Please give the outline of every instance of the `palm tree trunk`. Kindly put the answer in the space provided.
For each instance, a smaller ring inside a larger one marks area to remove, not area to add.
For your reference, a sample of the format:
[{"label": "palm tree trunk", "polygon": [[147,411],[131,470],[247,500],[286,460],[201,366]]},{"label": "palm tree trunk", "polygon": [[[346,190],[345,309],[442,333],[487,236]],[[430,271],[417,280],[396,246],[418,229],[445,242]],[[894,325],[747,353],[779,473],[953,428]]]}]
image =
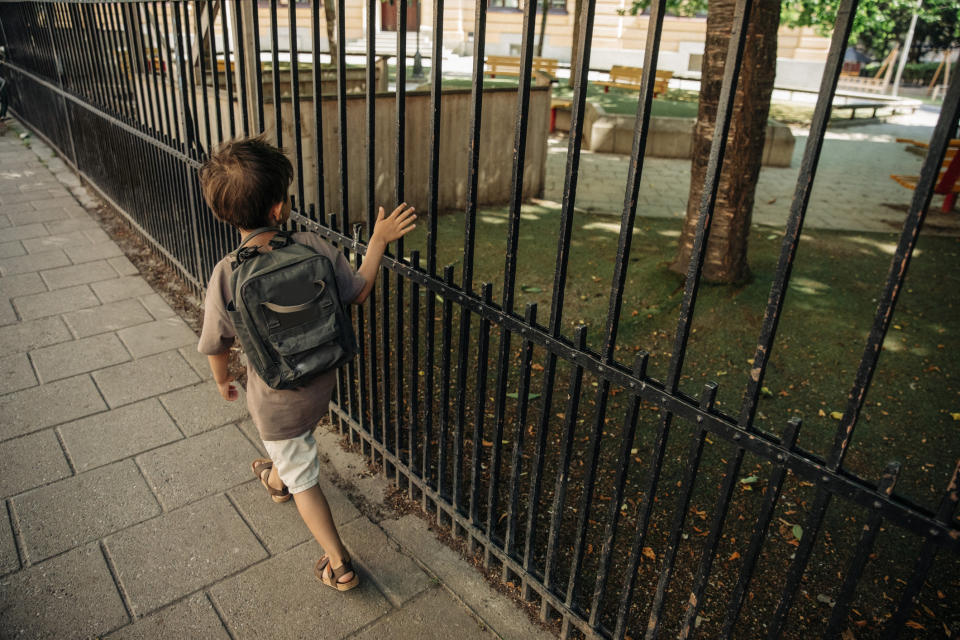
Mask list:
[{"label": "palm tree trunk", "polygon": [[[754,0],[750,16],[746,47],[743,58],[713,219],[703,269],[705,281],[723,283],[739,283],[748,280],[747,247],[755,191],[762,160],[770,101],[776,68],[777,33],[780,19],[780,4],[778,0]],[[735,0],[710,0],[707,22],[707,30],[698,115],[694,133],[692,168],[687,211],[677,256],[670,269],[682,274],[687,272],[699,214],[700,201],[715,125],[725,59],[732,28]]]}]

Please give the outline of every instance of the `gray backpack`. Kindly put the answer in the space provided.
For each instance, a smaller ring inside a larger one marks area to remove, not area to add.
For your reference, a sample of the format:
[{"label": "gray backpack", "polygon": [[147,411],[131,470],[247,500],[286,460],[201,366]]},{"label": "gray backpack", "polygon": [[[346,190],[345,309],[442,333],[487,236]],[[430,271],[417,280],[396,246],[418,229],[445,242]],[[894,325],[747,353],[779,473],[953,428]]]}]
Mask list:
[{"label": "gray backpack", "polygon": [[[271,228],[260,228],[250,233],[230,256],[233,270],[230,283],[233,299],[227,308],[243,350],[253,368],[272,389],[288,389],[301,387],[317,375],[337,368],[352,358],[357,350],[354,332],[341,303],[333,266],[330,260],[310,247],[294,241],[289,232]],[[243,246],[255,236],[270,231],[278,231],[269,243],[272,251]]]}]

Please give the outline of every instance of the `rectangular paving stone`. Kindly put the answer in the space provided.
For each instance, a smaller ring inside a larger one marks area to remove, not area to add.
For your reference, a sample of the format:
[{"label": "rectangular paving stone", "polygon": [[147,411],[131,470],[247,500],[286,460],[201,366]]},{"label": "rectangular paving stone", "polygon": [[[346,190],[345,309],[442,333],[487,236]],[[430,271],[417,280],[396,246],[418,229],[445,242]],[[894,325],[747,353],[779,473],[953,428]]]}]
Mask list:
[{"label": "rectangular paving stone", "polygon": [[16,240],[28,240],[34,238],[41,238],[50,234],[44,224],[40,223],[35,224],[15,227],[3,228],[0,232],[0,242],[8,242]]},{"label": "rectangular paving stone", "polygon": [[71,475],[71,469],[64,455],[53,429],[47,429],[0,443],[0,459],[16,462],[17,472],[0,474],[0,497],[6,498],[30,489],[59,480]]},{"label": "rectangular paving stone", "polygon": [[45,228],[43,224],[32,225],[44,229],[45,233],[41,236],[28,239],[23,241],[24,246],[29,253],[38,253],[55,249],[64,249],[70,246],[74,246],[78,244],[87,245],[91,244],[89,240],[82,230],[78,230],[62,234],[53,235],[46,233]]},{"label": "rectangular paving stone", "polygon": [[98,223],[88,216],[85,217],[74,217],[69,219],[47,222],[43,224],[50,234],[60,235],[80,230],[86,230],[99,229],[100,227]]},{"label": "rectangular paving stone", "polygon": [[[29,200],[34,209],[33,211],[28,211],[8,213],[8,215],[14,225],[21,225],[34,224],[40,222],[48,222],[65,220],[70,218],[69,213],[61,207],[55,206],[46,206],[47,204],[56,201],[52,198],[37,202],[36,199],[39,194],[24,194]],[[42,204],[42,208],[37,207]]]},{"label": "rectangular paving stone", "polygon": [[[272,555],[285,551],[314,538],[300,516],[295,504],[292,499],[284,503],[274,503],[258,479],[251,480],[230,490],[228,494],[241,515]],[[248,477],[253,478],[252,472]]]},{"label": "rectangular paving stone", "polygon": [[112,408],[163,393],[199,382],[199,378],[192,369],[176,351],[170,351],[94,372],[93,377],[107,402]]},{"label": "rectangular paving stone", "polygon": [[76,310],[101,305],[100,301],[87,284],[69,288],[23,296],[15,298],[13,303],[23,320],[27,320],[64,313]]},{"label": "rectangular paving stone", "polygon": [[115,331],[128,327],[145,323],[152,322],[153,318],[139,301],[135,299],[129,299],[63,314],[63,319],[76,336],[82,337]]},{"label": "rectangular paving stone", "polygon": [[268,455],[256,427],[251,418],[246,418],[238,423],[238,427],[241,431],[259,452],[262,457],[268,457]]},{"label": "rectangular paving stone", "polygon": [[198,338],[180,317],[172,317],[119,330],[117,334],[135,358],[138,358],[197,343]]},{"label": "rectangular paving stone", "polygon": [[22,243],[18,241],[13,241],[7,242],[0,243],[0,258],[5,258],[21,256],[25,255],[27,253]]},{"label": "rectangular paving stone", "polygon": [[63,251],[56,249],[47,252],[0,259],[0,275],[6,277],[23,273],[40,271],[71,264],[69,259]]},{"label": "rectangular paving stone", "polygon": [[139,298],[141,302],[157,320],[175,316],[176,314],[166,301],[159,295],[159,294],[153,293]]},{"label": "rectangular paving stone", "polygon": [[31,351],[30,356],[42,382],[47,382],[111,366],[130,360],[130,354],[114,333],[110,333],[88,337]]},{"label": "rectangular paving stone", "polygon": [[59,317],[53,316],[20,323],[10,326],[0,328],[0,352],[7,353],[25,352],[42,347],[70,340],[72,336],[64,323]]},{"label": "rectangular paving stone", "polygon": [[[135,615],[143,615],[264,559],[267,553],[250,530],[224,496],[214,496],[110,535],[104,542],[117,570],[119,580],[128,596]],[[294,591],[286,587],[275,590],[284,597]],[[266,608],[258,604],[255,615],[262,615]],[[269,581],[275,581],[280,573],[273,573]]]},{"label": "rectangular paving stone", "polygon": [[4,440],[93,414],[108,409],[89,375],[83,375],[34,387],[3,396],[0,400],[0,440]]},{"label": "rectangular paving stone", "polygon": [[159,399],[187,437],[227,424],[239,422],[247,416],[245,393],[238,385],[238,398],[233,401],[224,401],[214,382],[210,381],[203,384],[187,387],[162,396]]},{"label": "rectangular paving stone", "polygon": [[38,272],[31,272],[12,276],[4,277],[0,278],[0,294],[10,298],[44,292],[48,290]]},{"label": "rectangular paving stone", "polygon": [[50,290],[54,290],[104,280],[115,279],[117,275],[114,269],[104,260],[103,260],[42,271],[40,274]]},{"label": "rectangular paving stone", "polygon": [[170,639],[231,640],[229,635],[207,597],[204,593],[198,593],[141,619],[107,636],[105,640],[154,640],[163,638]]},{"label": "rectangular paving stone", "polygon": [[195,346],[188,346],[178,349],[178,351],[190,365],[199,376],[204,379],[212,379],[212,372],[209,366],[208,358],[197,351]]},{"label": "rectangular paving stone", "polygon": [[109,235],[102,229],[93,229],[85,230],[84,234],[91,243],[94,244],[105,242],[112,241]]},{"label": "rectangular paving stone", "polygon": [[62,425],[57,430],[76,469],[80,472],[151,449],[181,439],[182,434],[155,397],[143,401]]},{"label": "rectangular paving stone", "polygon": [[[300,516],[292,500],[285,503],[274,503],[259,480],[253,479],[248,482],[232,489],[228,493],[243,517],[272,554],[287,550],[305,541],[312,539],[312,535]],[[320,484],[331,510],[335,522],[338,529],[362,516],[345,494],[325,477],[321,476]]]},{"label": "rectangular paving stone", "polygon": [[10,325],[19,321],[16,313],[10,300],[4,299],[0,299],[0,326]]},{"label": "rectangular paving stone", "polygon": [[5,637],[18,637],[56,640],[97,637],[124,624],[129,620],[124,605],[99,545],[90,544],[9,576],[0,581],[0,600],[5,604],[0,610],[0,625]]},{"label": "rectangular paving stone", "polygon": [[[321,635],[325,638],[342,638],[364,627],[390,610],[390,604],[365,575],[361,575],[361,584],[347,594],[337,592],[321,583],[313,574],[313,567],[322,554],[318,545],[312,540],[217,584],[210,589],[211,597],[222,613],[226,623],[238,640],[269,638],[273,640],[298,640]],[[284,576],[283,589],[278,589],[275,583],[276,576]]]},{"label": "rectangular paving stone", "polygon": [[20,569],[20,562],[15,543],[11,522],[6,507],[0,510],[0,576],[16,571]]},{"label": "rectangular paving stone", "polygon": [[408,556],[400,552],[398,543],[388,539],[380,528],[365,517],[356,519],[342,527],[338,527],[342,540],[349,550],[355,566],[359,565],[369,578],[373,580],[395,607],[401,607],[407,601],[433,584],[433,580]]},{"label": "rectangular paving stone", "polygon": [[9,393],[37,385],[37,379],[26,353],[16,353],[0,357],[0,394]]},{"label": "rectangular paving stone", "polygon": [[392,612],[357,634],[350,636],[351,640],[380,640],[386,638],[415,638],[419,640],[447,640],[453,638],[460,640],[493,640],[497,637],[486,626],[473,617],[468,609],[458,602],[445,589],[435,586],[420,595],[401,609]]},{"label": "rectangular paving stone", "polygon": [[[139,272],[135,265],[125,256],[107,258],[107,261],[117,272],[121,276],[130,276],[137,275]],[[87,231],[87,235],[100,231],[101,230]]]},{"label": "rectangular paving stone", "polygon": [[138,276],[128,276],[119,278],[112,280],[95,283],[91,286],[100,300],[104,303],[114,302],[123,299],[137,297],[153,293],[152,289],[144,279]]},{"label": "rectangular paving stone", "polygon": [[77,264],[114,257],[122,256],[123,253],[119,246],[111,240],[106,240],[108,241],[95,244],[76,245],[64,247],[64,250],[73,263]]},{"label": "rectangular paving stone", "polygon": [[552,640],[554,636],[531,622],[524,613],[506,597],[496,593],[473,567],[456,552],[439,541],[419,517],[412,515],[407,515],[397,520],[383,520],[381,526],[393,540],[398,541],[404,551],[414,557],[465,603],[498,635],[505,638],[535,638],[543,640]]},{"label": "rectangular paving stone", "polygon": [[252,476],[250,463],[259,456],[256,451],[234,425],[230,425],[210,432],[173,443],[140,455],[136,459],[154,492],[165,509],[173,509],[212,494],[220,492],[243,482]]},{"label": "rectangular paving stone", "polygon": [[11,500],[12,511],[17,519],[24,544],[25,555],[30,562],[35,562],[130,526],[159,514],[162,510],[133,460],[124,460],[113,464],[88,471],[20,495]]}]

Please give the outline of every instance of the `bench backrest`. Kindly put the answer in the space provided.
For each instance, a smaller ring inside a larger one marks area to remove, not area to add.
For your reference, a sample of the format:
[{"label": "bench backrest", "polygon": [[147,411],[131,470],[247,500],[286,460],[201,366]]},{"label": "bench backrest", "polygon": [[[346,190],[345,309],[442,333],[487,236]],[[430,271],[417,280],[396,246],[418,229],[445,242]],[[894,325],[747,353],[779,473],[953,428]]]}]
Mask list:
[{"label": "bench backrest", "polygon": [[[621,82],[640,85],[642,80],[643,69],[638,67],[633,67],[618,65],[613,65],[609,72],[609,77],[612,82]],[[672,78],[673,72],[668,70],[655,70],[656,85],[664,85]]]},{"label": "bench backrest", "polygon": [[[493,73],[502,73],[519,75],[520,71],[520,56],[495,56],[491,55],[486,57],[485,62],[488,68],[487,70]],[[557,59],[546,58],[542,57],[534,57],[532,64],[532,71],[542,71],[549,74],[550,76],[555,77],[558,63]]]}]

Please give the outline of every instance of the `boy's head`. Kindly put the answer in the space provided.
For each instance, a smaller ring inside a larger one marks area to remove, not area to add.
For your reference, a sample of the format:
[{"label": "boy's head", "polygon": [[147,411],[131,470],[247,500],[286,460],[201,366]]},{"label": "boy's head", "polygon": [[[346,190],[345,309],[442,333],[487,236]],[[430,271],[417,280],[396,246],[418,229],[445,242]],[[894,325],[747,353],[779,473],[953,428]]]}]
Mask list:
[{"label": "boy's head", "polygon": [[292,164],[282,151],[267,142],[261,137],[250,138],[228,141],[213,153],[200,169],[199,175],[204,198],[216,217],[236,227],[249,230],[282,222],[275,217],[286,208],[287,193],[293,178]]}]

